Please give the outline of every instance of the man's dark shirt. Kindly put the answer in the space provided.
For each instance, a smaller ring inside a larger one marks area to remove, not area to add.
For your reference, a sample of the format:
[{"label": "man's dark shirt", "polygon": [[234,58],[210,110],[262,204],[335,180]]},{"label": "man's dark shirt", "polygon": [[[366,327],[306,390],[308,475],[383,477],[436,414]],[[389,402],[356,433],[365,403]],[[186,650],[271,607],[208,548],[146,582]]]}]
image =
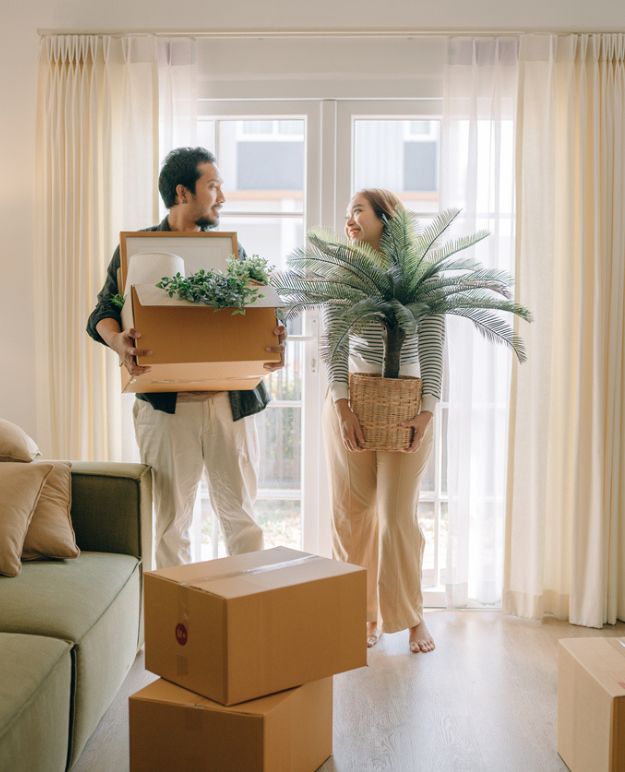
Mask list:
[{"label": "man's dark shirt", "polygon": [[[111,302],[111,297],[118,292],[117,283],[117,272],[120,267],[120,249],[118,245],[108,267],[106,279],[103,287],[99,294],[97,303],[88,320],[87,329],[88,334],[96,341],[106,345],[96,329],[98,322],[105,318],[115,319],[121,327],[121,310]],[[266,407],[270,399],[263,381],[254,390],[234,391],[228,392],[234,421],[261,411]],[[135,394],[137,398],[149,402],[155,409],[174,414],[176,409],[177,393],[164,393]],[[158,225],[143,230],[147,231],[171,231],[167,217]],[[243,259],[247,256],[245,250],[239,245],[238,249],[239,257]],[[210,230],[208,226],[201,230]]]}]

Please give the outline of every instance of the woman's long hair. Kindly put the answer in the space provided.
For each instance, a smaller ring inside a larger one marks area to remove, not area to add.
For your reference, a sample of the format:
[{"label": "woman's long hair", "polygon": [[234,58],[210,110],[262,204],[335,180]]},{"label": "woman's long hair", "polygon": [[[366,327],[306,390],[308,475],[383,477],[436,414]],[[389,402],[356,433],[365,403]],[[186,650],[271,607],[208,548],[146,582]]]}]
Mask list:
[{"label": "woman's long hair", "polygon": [[361,195],[365,197],[371,206],[377,218],[386,223],[390,219],[399,211],[404,211],[404,206],[396,194],[388,190],[379,188],[371,188],[358,191],[357,195]]}]

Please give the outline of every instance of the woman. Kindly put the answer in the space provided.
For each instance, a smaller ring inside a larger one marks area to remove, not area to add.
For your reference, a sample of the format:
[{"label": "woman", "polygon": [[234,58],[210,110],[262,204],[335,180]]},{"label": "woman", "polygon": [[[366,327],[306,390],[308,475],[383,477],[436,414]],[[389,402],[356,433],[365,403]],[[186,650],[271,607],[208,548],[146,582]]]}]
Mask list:
[{"label": "woman", "polygon": [[[383,633],[409,629],[409,647],[413,653],[434,650],[434,642],[423,620],[421,578],[424,538],[417,521],[419,485],[431,451],[433,439],[432,420],[435,407],[440,397],[444,332],[444,318],[437,316],[422,320],[416,334],[407,337],[402,348],[400,375],[420,376],[423,383],[421,412],[402,425],[414,429],[410,448],[404,452],[363,451],[364,436],[357,418],[350,408],[348,398],[348,372],[382,373],[382,327],[373,322],[360,336],[350,335],[349,358],[329,366],[329,389],[324,408],[324,435],[332,493],[333,517],[333,543],[335,558],[367,567],[367,645],[372,648]],[[352,197],[347,211],[345,232],[350,240],[364,242],[378,250],[386,223],[403,205],[392,192],[379,189],[366,189]],[[332,312],[326,314],[326,330],[333,324]]]}]

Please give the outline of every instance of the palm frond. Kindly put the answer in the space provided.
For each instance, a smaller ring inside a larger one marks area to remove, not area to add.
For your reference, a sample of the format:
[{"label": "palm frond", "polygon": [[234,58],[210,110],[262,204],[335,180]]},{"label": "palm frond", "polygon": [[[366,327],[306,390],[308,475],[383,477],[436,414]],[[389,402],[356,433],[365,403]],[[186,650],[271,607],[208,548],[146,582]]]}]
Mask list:
[{"label": "palm frond", "polygon": [[420,253],[422,259],[424,259],[434,245],[448,229],[461,212],[461,210],[451,208],[444,211],[436,215],[433,221],[425,227],[421,233],[416,236],[415,240],[415,244]]},{"label": "palm frond", "polygon": [[324,344],[324,357],[346,356],[349,346],[349,335],[362,331],[373,321],[384,326],[390,331],[400,328],[407,334],[413,334],[420,320],[431,315],[452,314],[471,319],[478,329],[491,340],[510,345],[522,361],[525,356],[521,339],[496,312],[507,312],[531,322],[531,314],[526,308],[512,299],[512,278],[507,272],[486,267],[476,259],[458,254],[478,243],[488,235],[485,231],[452,239],[441,245],[441,240],[461,212],[457,209],[449,209],[435,216],[431,223],[421,228],[410,213],[401,211],[386,223],[378,251],[366,243],[348,241],[319,228],[310,232],[306,246],[293,251],[288,259],[288,270],[274,273],[271,282],[287,305],[287,319],[307,308],[324,308],[333,311],[332,333]]},{"label": "palm frond", "polygon": [[532,316],[529,310],[520,304],[504,298],[495,297],[491,294],[480,290],[468,290],[464,293],[440,299],[440,300],[429,303],[430,307],[434,313],[449,313],[456,309],[486,309],[502,311],[511,313],[520,317],[527,321],[532,321]]},{"label": "palm frond", "polygon": [[512,348],[521,363],[527,360],[527,358],[522,338],[516,334],[507,322],[496,315],[477,308],[466,308],[460,307],[446,312],[450,314],[464,317],[470,319],[481,334],[488,340],[495,343],[502,343]]}]

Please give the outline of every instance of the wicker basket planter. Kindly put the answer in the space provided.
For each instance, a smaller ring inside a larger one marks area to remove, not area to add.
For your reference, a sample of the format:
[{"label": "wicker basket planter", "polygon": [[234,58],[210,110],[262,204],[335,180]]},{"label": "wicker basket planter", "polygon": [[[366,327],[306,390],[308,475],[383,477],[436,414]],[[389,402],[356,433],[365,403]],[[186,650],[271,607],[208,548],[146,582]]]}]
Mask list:
[{"label": "wicker basket planter", "polygon": [[411,419],[420,412],[422,383],[420,378],[411,377],[385,378],[379,375],[351,373],[349,383],[349,395],[351,409],[357,416],[364,433],[366,449],[378,451],[401,451],[407,449],[411,440],[412,430],[398,425],[402,422]]}]

